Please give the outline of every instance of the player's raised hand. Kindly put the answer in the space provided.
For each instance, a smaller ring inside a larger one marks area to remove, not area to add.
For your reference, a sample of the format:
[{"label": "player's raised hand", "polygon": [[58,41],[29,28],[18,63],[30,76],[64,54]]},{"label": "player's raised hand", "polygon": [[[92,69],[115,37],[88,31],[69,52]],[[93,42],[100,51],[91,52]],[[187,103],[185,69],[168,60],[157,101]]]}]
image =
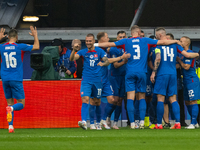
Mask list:
[{"label": "player's raised hand", "polygon": [[30,26],[31,33],[30,31],[29,34],[34,37],[38,36],[37,35],[37,28],[35,26],[35,28],[32,26]]},{"label": "player's raised hand", "polygon": [[154,83],[155,83],[155,72],[153,71],[150,77],[151,82]]},{"label": "player's raised hand", "polygon": [[126,59],[130,58],[131,54],[130,53],[126,53],[126,51],[121,57],[123,58],[121,59]]},{"label": "player's raised hand", "polygon": [[3,28],[1,28],[0,33],[0,40],[5,37],[8,35],[4,35],[5,31],[5,29]]},{"label": "player's raised hand", "polygon": [[182,44],[179,40],[175,40],[177,41],[177,44],[182,46]]},{"label": "player's raised hand", "polygon": [[104,66],[104,62],[103,64],[101,61],[96,65],[99,66]]},{"label": "player's raised hand", "polygon": [[79,49],[79,43],[75,43],[73,47],[74,52],[75,51],[78,51]]}]

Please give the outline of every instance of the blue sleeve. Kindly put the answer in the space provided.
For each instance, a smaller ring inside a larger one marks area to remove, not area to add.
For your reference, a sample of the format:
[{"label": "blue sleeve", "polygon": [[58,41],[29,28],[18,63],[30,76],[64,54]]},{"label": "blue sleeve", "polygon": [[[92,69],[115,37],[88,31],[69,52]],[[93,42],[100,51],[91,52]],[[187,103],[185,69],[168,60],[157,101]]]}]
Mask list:
[{"label": "blue sleeve", "polygon": [[24,51],[31,51],[33,49],[33,45],[25,44],[18,44],[19,48]]},{"label": "blue sleeve", "polygon": [[101,49],[100,54],[100,58],[107,57],[107,55],[105,51]]},{"label": "blue sleeve", "polygon": [[76,53],[80,56],[83,56],[84,50],[80,50]]},{"label": "blue sleeve", "polygon": [[150,38],[142,38],[147,42],[145,43],[150,44],[157,45],[158,41],[159,40],[155,40]]},{"label": "blue sleeve", "polygon": [[[191,65],[194,58],[188,58],[184,57],[184,59],[183,63]],[[186,52],[190,53],[194,53],[192,51],[189,50]]]},{"label": "blue sleeve", "polygon": [[177,46],[177,52],[180,53],[185,49],[181,46],[177,44],[176,48]]},{"label": "blue sleeve", "polygon": [[71,74],[74,74],[76,70],[75,63],[74,61],[70,61],[70,68],[67,70],[70,70]]},{"label": "blue sleeve", "polygon": [[122,39],[116,42],[114,42],[116,46],[118,46],[126,44],[127,39]]}]

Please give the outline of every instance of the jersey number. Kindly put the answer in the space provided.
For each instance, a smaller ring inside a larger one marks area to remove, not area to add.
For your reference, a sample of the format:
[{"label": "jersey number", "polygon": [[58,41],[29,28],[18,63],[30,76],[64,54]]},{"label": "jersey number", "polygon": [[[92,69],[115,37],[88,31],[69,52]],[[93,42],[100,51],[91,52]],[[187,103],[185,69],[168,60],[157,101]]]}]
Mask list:
[{"label": "jersey number", "polygon": [[188,92],[189,98],[195,97],[194,96],[194,91],[192,90],[188,90]]},{"label": "jersey number", "polygon": [[95,60],[90,60],[90,66],[93,67],[94,67]]},{"label": "jersey number", "polygon": [[168,47],[162,46],[162,48],[164,51],[164,61],[167,61],[167,57],[170,57],[170,62],[173,62],[174,55],[173,50],[173,48],[168,49],[170,48]]},{"label": "jersey number", "polygon": [[15,57],[12,57],[16,55],[16,52],[12,52],[9,54],[6,52],[4,52],[4,54],[6,62],[6,67],[8,68],[12,67],[10,68],[16,68],[17,64],[17,61]]},{"label": "jersey number", "polygon": [[140,59],[140,49],[139,45],[133,45],[133,49],[134,47],[136,54],[137,52],[137,55],[133,55],[133,59]]}]

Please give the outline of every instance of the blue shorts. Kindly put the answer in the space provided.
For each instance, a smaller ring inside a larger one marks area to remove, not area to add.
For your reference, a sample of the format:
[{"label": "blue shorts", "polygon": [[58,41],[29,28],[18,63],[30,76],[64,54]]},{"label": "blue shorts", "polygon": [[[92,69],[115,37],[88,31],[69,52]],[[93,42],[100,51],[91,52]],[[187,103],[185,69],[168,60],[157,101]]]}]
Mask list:
[{"label": "blue shorts", "polygon": [[152,96],[153,92],[153,85],[151,81],[150,82],[150,78],[151,74],[147,74],[147,79],[146,80],[147,84],[146,89],[146,96]]},{"label": "blue shorts", "polygon": [[22,81],[3,81],[3,86],[4,92],[6,99],[14,98],[17,99],[25,99],[24,88],[23,90],[23,85]]},{"label": "blue shorts", "polygon": [[99,98],[97,99],[101,98],[102,90],[102,83],[100,82],[89,82],[91,81],[87,82],[83,81],[81,83],[80,94],[81,92],[81,97],[84,97],[85,96]]},{"label": "blue shorts", "polygon": [[102,93],[102,97],[105,97],[113,95],[113,89],[109,81],[107,79],[107,81],[103,83]]},{"label": "blue shorts", "polygon": [[193,82],[189,84],[185,84],[187,85],[184,84],[184,99],[186,101],[191,101],[200,99],[200,93],[199,95],[200,91],[200,86],[198,80],[197,82]]},{"label": "blue shorts", "polygon": [[166,95],[169,96],[177,95],[177,76],[173,74],[168,74],[170,75],[163,75],[157,76],[155,80],[154,91],[155,94],[158,94],[166,96]]},{"label": "blue shorts", "polygon": [[125,79],[126,92],[133,91],[137,92],[136,93],[140,92],[145,93],[146,91],[146,73],[128,73],[130,74],[126,74]]},{"label": "blue shorts", "polygon": [[125,76],[111,76],[109,77],[110,81],[110,82],[113,88],[113,92],[114,94],[112,95],[116,96],[121,97],[123,98],[125,95]]}]

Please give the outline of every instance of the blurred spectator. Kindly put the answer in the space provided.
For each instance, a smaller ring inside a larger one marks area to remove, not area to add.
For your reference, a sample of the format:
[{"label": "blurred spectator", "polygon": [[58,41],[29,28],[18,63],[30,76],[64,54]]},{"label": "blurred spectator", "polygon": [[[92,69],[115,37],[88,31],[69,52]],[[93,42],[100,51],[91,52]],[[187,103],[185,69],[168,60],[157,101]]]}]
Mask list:
[{"label": "blurred spectator", "polygon": [[142,30],[141,29],[140,37],[145,37],[144,31]]},{"label": "blurred spectator", "polygon": [[[77,69],[77,70],[74,74],[74,78],[82,78],[83,64],[83,60],[81,56],[79,59],[75,61],[75,65]],[[73,40],[71,46],[72,44],[72,50],[74,46],[74,44],[78,43],[78,47],[76,47],[75,51],[76,49],[75,55],[81,48],[81,42],[79,39],[75,39]]]},{"label": "blurred spectator", "polygon": [[60,59],[59,60],[57,64],[56,65],[55,70],[59,72],[59,74],[61,77],[62,78],[73,78],[73,75],[76,70],[75,64],[74,61],[70,61],[69,59],[71,52],[71,50],[70,50],[65,47],[64,48],[64,43],[61,38],[59,39],[54,39],[51,43],[52,46],[58,46],[59,48]]}]

